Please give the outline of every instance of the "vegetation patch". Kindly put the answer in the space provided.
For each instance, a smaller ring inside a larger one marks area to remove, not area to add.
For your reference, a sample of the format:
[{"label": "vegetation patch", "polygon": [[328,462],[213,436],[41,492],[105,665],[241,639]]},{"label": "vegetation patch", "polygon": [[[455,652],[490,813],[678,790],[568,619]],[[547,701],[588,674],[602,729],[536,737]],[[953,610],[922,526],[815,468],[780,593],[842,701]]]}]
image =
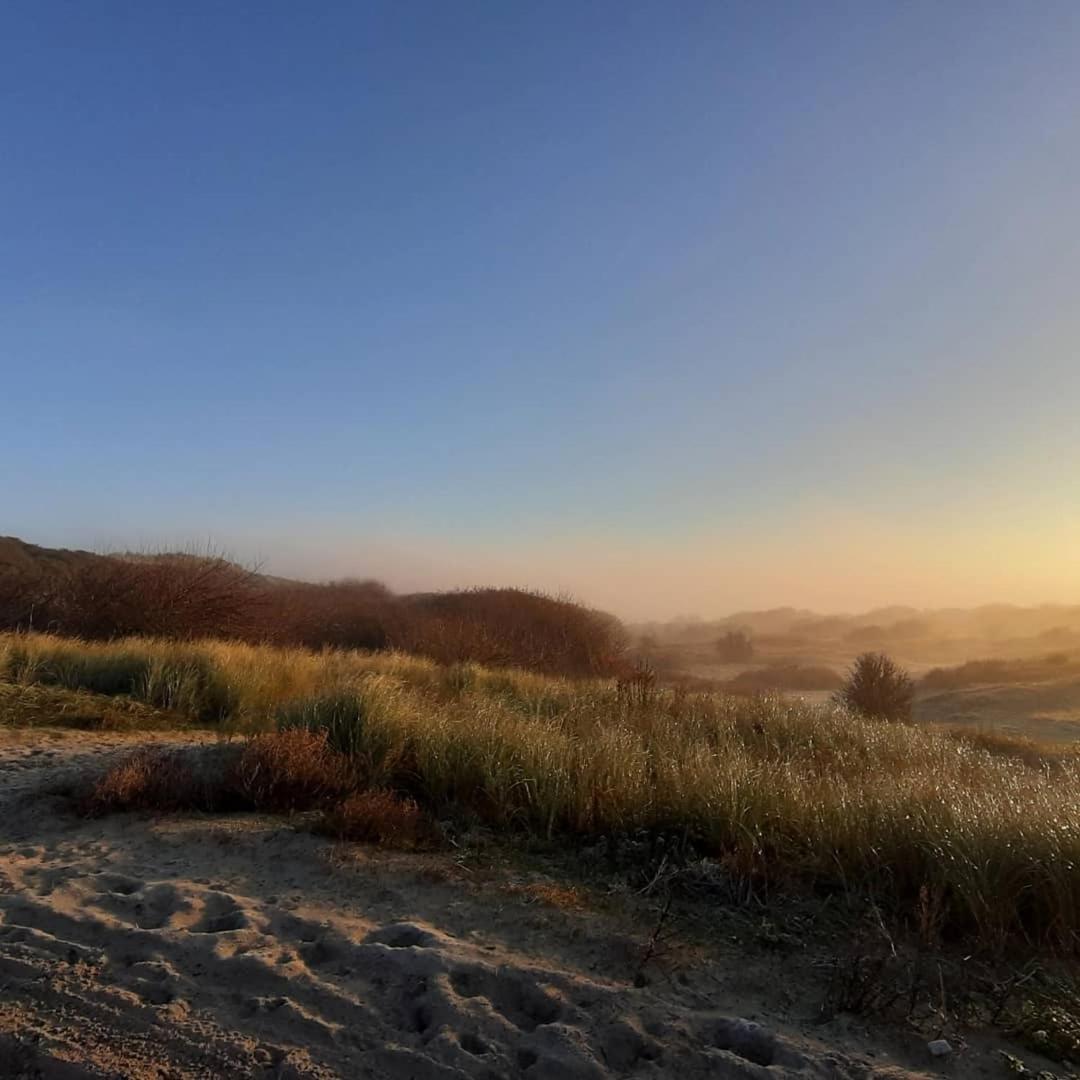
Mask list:
[{"label": "vegetation patch", "polygon": [[0,727],[59,727],[83,730],[108,731],[131,731],[181,728],[189,722],[185,716],[159,709],[126,697],[113,697],[55,686],[0,683]]},{"label": "vegetation patch", "polygon": [[[242,749],[222,747],[231,769],[219,771],[218,806],[329,810],[356,792],[389,791],[436,819],[480,823],[508,839],[585,845],[607,836],[677,836],[684,851],[713,861],[748,896],[797,885],[819,892],[868,895],[899,921],[918,922],[929,898],[943,940],[965,939],[996,950],[1012,943],[1075,954],[1080,934],[1080,762],[1074,754],[1047,756],[1024,744],[982,740],[856,712],[839,704],[820,706],[778,697],[745,698],[665,688],[647,680],[569,680],[473,666],[465,673],[406,656],[276,649],[223,643],[182,644],[142,642],[154,662],[197,654],[230,690],[231,720],[254,731]],[[147,806],[157,796],[145,760],[98,795],[96,807]],[[85,644],[23,637],[14,642],[34,659],[64,649],[92,651],[97,668],[111,660],[129,663],[133,642]],[[176,806],[186,777],[174,772],[162,799]],[[215,802],[197,782],[194,805]]]},{"label": "vegetation patch", "polygon": [[792,663],[775,663],[762,667],[750,668],[740,673],[724,684],[724,688],[736,693],[763,692],[787,690],[791,691],[836,690],[842,685],[842,677],[833,669],[820,665],[804,665]]},{"label": "vegetation patch", "polygon": [[257,735],[248,741],[223,779],[222,800],[236,800],[240,805],[260,810],[287,812],[311,809],[343,795],[355,786],[354,773],[348,758],[331,748],[324,732],[293,729]]},{"label": "vegetation patch", "polygon": [[1064,653],[1054,653],[1041,657],[1010,660],[999,659],[973,660],[957,666],[932,668],[920,679],[920,689],[925,692],[944,691],[991,684],[1017,684],[1046,681],[1080,675],[1080,661]]},{"label": "vegetation patch", "polygon": [[200,769],[190,753],[174,750],[142,749],[127,756],[107,769],[80,801],[82,812],[91,817],[115,811],[145,811],[216,810],[223,804],[223,786],[216,770]]},{"label": "vegetation patch", "polygon": [[435,831],[428,817],[415,801],[388,790],[369,790],[352,793],[325,813],[320,826],[323,831],[341,840],[350,841],[361,841],[397,848],[413,848],[434,842]]}]

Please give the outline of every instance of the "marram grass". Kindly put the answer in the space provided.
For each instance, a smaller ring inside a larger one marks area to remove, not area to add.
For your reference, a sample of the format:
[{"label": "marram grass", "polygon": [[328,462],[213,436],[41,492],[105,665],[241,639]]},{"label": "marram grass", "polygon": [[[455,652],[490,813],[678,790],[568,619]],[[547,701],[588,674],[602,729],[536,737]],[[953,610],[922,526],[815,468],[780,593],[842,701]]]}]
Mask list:
[{"label": "marram grass", "polygon": [[1074,954],[1080,929],[1080,758],[1020,741],[1014,755],[1007,740],[980,741],[950,732],[862,719],[839,709],[777,698],[755,700],[661,691],[645,702],[628,703],[611,683],[572,681],[466,665],[447,669],[403,655],[281,649],[216,642],[186,643],[134,640],[92,644],[42,635],[0,635],[0,680],[121,694],[235,730],[327,728],[332,746],[352,757],[373,788],[396,788],[439,813],[466,809],[498,827],[547,836],[593,835],[640,829],[680,830],[735,871],[777,882],[799,880],[819,886],[868,889],[901,912],[911,911],[929,889],[944,904],[950,929],[995,944],[1013,939]]}]

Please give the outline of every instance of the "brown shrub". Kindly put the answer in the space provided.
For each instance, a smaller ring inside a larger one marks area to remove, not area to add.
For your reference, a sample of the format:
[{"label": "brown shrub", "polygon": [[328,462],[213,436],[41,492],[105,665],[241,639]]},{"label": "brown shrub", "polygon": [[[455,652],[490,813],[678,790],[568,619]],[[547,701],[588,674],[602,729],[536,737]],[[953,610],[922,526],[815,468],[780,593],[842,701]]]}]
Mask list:
[{"label": "brown shrub", "polygon": [[387,626],[396,600],[387,588],[376,580],[345,580],[326,584],[295,582],[283,583],[265,589],[260,624],[261,638],[281,644],[295,644],[312,648],[331,647],[379,650],[389,647]]},{"label": "brown shrub", "polygon": [[144,635],[187,640],[210,637],[320,648],[394,649],[423,655],[442,663],[474,662],[569,676],[604,676],[620,668],[626,646],[622,626],[611,616],[566,600],[519,589],[483,589],[398,597],[377,581],[345,580],[322,585],[269,579],[213,553],[104,556],[70,552],[70,558],[49,560],[36,554],[0,568],[0,628],[24,630],[34,628],[96,641]]},{"label": "brown shrub", "polygon": [[370,790],[352,794],[324,815],[322,830],[342,840],[363,841],[394,847],[413,848],[431,839],[433,831],[427,818],[416,802],[386,790]]},{"label": "brown shrub", "polygon": [[430,657],[441,663],[475,662],[491,666],[520,667],[543,673],[576,676],[609,675],[619,670],[626,648],[625,632],[616,618],[573,602],[522,589],[478,589],[416,596],[402,602],[392,614],[388,630],[390,643],[396,648]]},{"label": "brown shrub", "polygon": [[218,800],[213,787],[197,775],[191,764],[178,753],[157,749],[142,749],[130,754],[113,765],[97,780],[82,803],[81,811],[91,816],[117,811],[147,810],[170,811],[189,809],[211,809]]},{"label": "brown shrub", "polygon": [[260,599],[255,573],[216,555],[165,554],[154,556],[89,556],[74,562],[5,571],[0,583],[0,620],[9,628],[35,627],[95,640],[132,635],[152,635],[186,639],[211,636],[236,637],[251,633],[257,622]]},{"label": "brown shrub", "polygon": [[226,787],[244,804],[260,810],[289,812],[314,808],[347,791],[354,782],[352,770],[346,757],[328,747],[326,732],[295,728],[256,736],[246,744],[225,780]]}]

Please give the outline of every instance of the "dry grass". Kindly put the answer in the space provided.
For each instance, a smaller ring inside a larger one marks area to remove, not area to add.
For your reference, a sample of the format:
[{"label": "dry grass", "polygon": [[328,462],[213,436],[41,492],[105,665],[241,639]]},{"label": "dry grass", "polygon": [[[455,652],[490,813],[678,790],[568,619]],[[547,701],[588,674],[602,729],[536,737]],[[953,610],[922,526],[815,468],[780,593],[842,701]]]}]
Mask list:
[{"label": "dry grass", "polygon": [[[399,791],[436,816],[472,815],[508,835],[570,839],[638,831],[676,832],[733,873],[762,886],[809,885],[817,889],[869,894],[903,918],[916,919],[921,895],[940,897],[942,932],[996,946],[1011,941],[1075,954],[1080,938],[1080,761],[1078,757],[854,716],[842,708],[774,698],[748,699],[656,688],[644,699],[622,695],[613,681],[572,681],[462,664],[448,669],[401,655],[321,653],[211,643],[184,645],[132,641],[90,646],[46,637],[0,639],[0,670],[32,683],[43,672],[108,681],[111,666],[123,672],[147,663],[166,665],[194,655],[230,697],[229,723],[259,731],[280,725],[325,736],[319,747],[348,757],[358,787]],[[276,755],[277,767],[295,769],[288,755]]]},{"label": "dry grass", "polygon": [[562,911],[586,911],[591,906],[588,894],[580,887],[552,881],[541,881],[511,885],[506,889],[510,894],[522,897],[528,902],[537,903]]},{"label": "dry grass", "polygon": [[0,683],[0,727],[58,727],[102,731],[133,731],[183,727],[189,722],[182,714],[166,711],[126,697],[110,696],[53,686]]},{"label": "dry grass", "polygon": [[976,728],[968,726],[952,726],[944,729],[950,737],[981,749],[992,755],[1019,760],[1034,769],[1042,771],[1064,765],[1080,763],[1080,743],[1047,742],[1003,731]]}]

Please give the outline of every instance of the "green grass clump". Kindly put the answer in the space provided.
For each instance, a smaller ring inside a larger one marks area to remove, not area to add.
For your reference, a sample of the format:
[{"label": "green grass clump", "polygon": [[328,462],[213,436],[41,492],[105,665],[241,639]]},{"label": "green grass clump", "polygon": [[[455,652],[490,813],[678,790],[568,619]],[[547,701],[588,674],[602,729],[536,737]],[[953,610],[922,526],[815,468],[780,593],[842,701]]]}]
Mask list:
[{"label": "green grass clump", "polygon": [[234,696],[224,672],[205,654],[193,651],[189,654],[154,656],[147,665],[141,680],[134,688],[135,696],[155,706],[182,714],[204,723],[219,723],[229,718],[234,712]]},{"label": "green grass clump", "polygon": [[370,704],[361,693],[354,691],[303,699],[287,704],[278,710],[276,719],[279,730],[299,729],[325,732],[328,745],[337,752],[353,756],[359,755],[366,746],[365,731]]}]

